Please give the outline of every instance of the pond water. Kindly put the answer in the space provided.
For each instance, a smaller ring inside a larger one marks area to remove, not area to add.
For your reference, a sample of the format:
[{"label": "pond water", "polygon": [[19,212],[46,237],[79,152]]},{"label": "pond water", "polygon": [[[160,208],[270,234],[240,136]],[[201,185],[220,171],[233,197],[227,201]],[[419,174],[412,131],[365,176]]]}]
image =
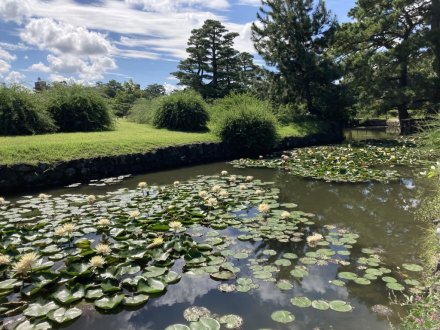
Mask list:
[{"label": "pond water", "polygon": [[[302,278],[294,277],[290,273],[297,261],[292,259],[292,265],[279,267],[279,271],[273,275],[276,281],[286,280],[292,285],[281,291],[274,282],[253,280],[260,286],[247,292],[223,292],[218,289],[220,282],[212,280],[209,275],[182,275],[180,282],[169,286],[164,294],[150,299],[143,307],[128,309],[118,309],[116,313],[97,312],[93,307],[82,306],[83,315],[65,328],[70,329],[143,329],[163,329],[174,324],[188,324],[182,314],[190,306],[203,306],[216,315],[235,314],[243,318],[243,329],[390,329],[392,325],[398,325],[399,317],[405,315],[405,309],[397,304],[390,304],[390,298],[401,299],[402,295],[388,289],[380,278],[371,285],[362,285],[349,281],[345,286],[336,286],[330,283],[342,271],[356,271],[354,266],[345,267],[334,263],[308,266],[308,275]],[[351,254],[341,258],[354,264],[363,255],[362,248],[374,248],[380,256],[384,266],[393,269],[393,276],[398,276],[398,268],[404,263],[420,263],[418,257],[425,229],[414,220],[414,212],[423,196],[428,193],[424,182],[412,179],[410,171],[397,182],[388,183],[340,184],[300,178],[271,169],[237,169],[226,163],[216,163],[207,165],[131,177],[117,184],[101,187],[82,185],[76,188],[50,190],[45,192],[53,196],[64,194],[102,194],[122,188],[134,189],[139,182],[147,181],[149,185],[160,185],[171,184],[176,180],[184,182],[200,175],[215,175],[226,169],[230,174],[251,176],[264,182],[274,182],[279,191],[279,203],[295,203],[301,211],[315,214],[314,223],[308,226],[307,233],[319,232],[324,235],[341,229],[360,235],[351,250]],[[279,242],[275,240],[250,242],[237,240],[230,249],[236,251],[247,251],[248,257],[241,259],[230,259],[240,270],[240,277],[252,277],[249,259],[268,258],[260,265],[271,265],[285,253],[294,253],[301,257],[307,252],[316,250],[303,242]],[[290,299],[303,295],[311,300],[341,300],[349,303],[353,308],[352,312],[342,313],[331,310],[320,310],[312,307],[300,308],[291,304]],[[290,311],[296,318],[293,322],[286,324],[274,322],[271,318],[272,313],[280,310]],[[386,305],[392,309],[392,315],[387,317],[376,314],[370,309],[375,305]],[[233,228],[217,230],[219,236],[236,237],[241,232]],[[182,262],[177,261],[172,269],[181,273]],[[337,252],[338,246],[331,244],[329,248]],[[232,280],[225,283],[236,283]]]},{"label": "pond water", "polygon": [[361,127],[345,129],[344,132],[344,136],[347,141],[377,140],[390,139],[394,138],[400,134],[399,129],[393,128],[389,128],[381,126],[376,127]]}]

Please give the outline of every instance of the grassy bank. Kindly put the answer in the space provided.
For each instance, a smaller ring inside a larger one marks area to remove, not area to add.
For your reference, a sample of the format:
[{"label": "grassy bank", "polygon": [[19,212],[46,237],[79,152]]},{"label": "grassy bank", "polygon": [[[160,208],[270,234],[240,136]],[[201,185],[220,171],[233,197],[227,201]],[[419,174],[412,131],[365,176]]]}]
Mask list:
[{"label": "grassy bank", "polygon": [[[440,243],[436,231],[437,228],[440,224],[434,225],[433,221],[440,219],[440,168],[438,164],[435,168],[431,168],[428,175],[433,181],[433,188],[436,192],[432,198],[422,201],[422,205],[416,215],[417,221],[426,222],[432,225],[425,235],[424,242],[423,256],[427,266],[427,272],[425,276],[425,282],[428,288],[427,292],[422,296],[414,296],[410,298],[410,311],[408,316],[404,318],[401,328],[406,330],[421,329],[440,329],[440,272],[435,273],[437,265],[440,260]],[[425,148],[429,149],[432,155],[440,156],[440,130],[438,124],[430,131],[426,132],[421,136],[425,143]]]},{"label": "grassy bank", "polygon": [[[133,123],[123,120],[118,120],[114,131],[83,133],[64,133],[28,136],[6,137],[0,137],[0,164],[16,164],[20,163],[33,164],[40,162],[50,163],[52,162],[94,157],[141,153],[167,146],[187,144],[198,142],[213,142],[219,140],[213,133],[188,133],[157,129],[147,125]],[[319,125],[308,123],[280,127],[279,132],[282,137],[293,136],[303,136],[320,131]]]}]

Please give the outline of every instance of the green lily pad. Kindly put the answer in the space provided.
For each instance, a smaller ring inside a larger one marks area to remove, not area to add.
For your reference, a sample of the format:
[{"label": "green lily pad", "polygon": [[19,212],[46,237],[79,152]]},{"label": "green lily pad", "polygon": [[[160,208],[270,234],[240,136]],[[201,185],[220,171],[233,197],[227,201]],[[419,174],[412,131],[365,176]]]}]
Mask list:
[{"label": "green lily pad", "polygon": [[281,311],[276,311],[271,314],[271,316],[272,320],[273,320],[280,323],[289,323],[294,321],[295,319],[295,317],[291,312],[283,310],[279,310]]},{"label": "green lily pad", "polygon": [[59,303],[64,304],[69,304],[75,301],[79,300],[83,298],[85,294],[85,290],[83,285],[78,285],[74,287],[73,286],[72,290],[68,290],[67,288],[63,288],[54,293],[53,296]]},{"label": "green lily pad", "polygon": [[165,328],[165,330],[191,330],[188,326],[181,324],[174,324],[176,325],[172,325]]},{"label": "green lily pad", "polygon": [[289,290],[293,288],[293,285],[287,280],[281,280],[276,284],[279,289],[282,290]]},{"label": "green lily pad", "polygon": [[140,293],[148,293],[146,294],[158,293],[163,292],[166,288],[166,284],[159,280],[150,278],[146,279],[146,280],[142,278],[143,279],[140,279],[137,285],[137,292]]},{"label": "green lily pad", "polygon": [[81,316],[82,312],[80,309],[74,307],[72,308],[67,309],[63,307],[61,307],[48,313],[48,318],[52,321],[57,322],[55,323],[62,324],[71,321]]},{"label": "green lily pad", "polygon": [[104,297],[97,300],[94,303],[97,308],[105,310],[111,310],[117,307],[124,299],[124,295],[122,294],[117,294],[110,297]]},{"label": "green lily pad", "polygon": [[132,307],[135,306],[139,306],[146,303],[149,299],[149,295],[139,294],[131,297],[126,296],[123,300],[123,305]]},{"label": "green lily pad", "polygon": [[31,304],[24,310],[23,314],[26,316],[33,317],[42,317],[46,316],[49,312],[58,308],[60,307],[53,302],[50,302],[46,304],[36,303]]},{"label": "green lily pad", "polygon": [[330,308],[330,307],[329,303],[323,300],[315,300],[313,301],[312,302],[312,307],[319,310],[326,310]]},{"label": "green lily pad", "polygon": [[212,318],[206,317],[202,317],[196,322],[192,322],[190,325],[191,330],[219,330],[220,328],[220,323],[216,320]]},{"label": "green lily pad", "polygon": [[354,273],[350,272],[340,272],[339,274],[338,272],[338,277],[342,279],[352,280],[356,280],[354,279],[358,278],[358,275]]},{"label": "green lily pad", "polygon": [[357,284],[364,285],[370,285],[371,283],[372,282],[369,279],[365,278],[358,277],[360,278],[357,278],[353,281]]},{"label": "green lily pad", "polygon": [[32,323],[28,320],[25,320],[25,321],[19,324],[15,329],[16,330],[44,330],[51,329],[52,327],[48,322]]},{"label": "green lily pad", "polygon": [[423,269],[423,267],[419,265],[415,264],[410,264],[406,263],[402,265],[403,268],[409,271],[417,272],[421,272]]},{"label": "green lily pad", "polygon": [[385,285],[388,286],[386,287],[392,290],[399,291],[403,291],[405,289],[404,286],[396,282],[389,282]]},{"label": "green lily pad", "polygon": [[312,304],[311,300],[309,298],[305,297],[295,297],[290,300],[293,305],[302,308],[306,308],[311,306]]},{"label": "green lily pad", "polygon": [[382,277],[382,280],[387,283],[395,283],[398,281],[394,278],[389,276],[384,276],[386,277]]},{"label": "green lily pad", "polygon": [[344,301],[338,300],[334,300],[329,303],[330,309],[331,309],[338,312],[349,312],[353,310],[352,306],[348,303]]},{"label": "green lily pad", "polygon": [[224,325],[225,328],[230,329],[240,329],[243,323],[243,319],[239,316],[234,314],[229,314],[223,316],[218,319],[219,322]]},{"label": "green lily pad", "polygon": [[210,277],[215,280],[219,281],[228,280],[235,278],[235,274],[231,271],[227,270],[224,270],[222,271],[210,274]]}]

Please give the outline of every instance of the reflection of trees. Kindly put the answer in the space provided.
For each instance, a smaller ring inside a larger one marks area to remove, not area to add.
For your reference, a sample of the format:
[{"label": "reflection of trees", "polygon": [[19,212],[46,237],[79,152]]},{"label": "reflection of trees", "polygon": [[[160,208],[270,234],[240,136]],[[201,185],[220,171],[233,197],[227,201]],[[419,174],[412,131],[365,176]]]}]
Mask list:
[{"label": "reflection of trees", "polygon": [[280,197],[281,202],[293,202],[298,204],[301,211],[316,213],[319,224],[334,224],[340,227],[345,227],[360,234],[358,242],[364,247],[381,247],[385,249],[388,255],[392,257],[394,262],[400,263],[413,256],[420,246],[419,236],[423,234],[423,230],[414,223],[413,211],[418,202],[416,196],[416,190],[406,189],[403,184],[398,182],[386,184],[375,183],[363,184],[334,184],[321,181],[302,179],[279,173],[276,181],[281,190]]}]

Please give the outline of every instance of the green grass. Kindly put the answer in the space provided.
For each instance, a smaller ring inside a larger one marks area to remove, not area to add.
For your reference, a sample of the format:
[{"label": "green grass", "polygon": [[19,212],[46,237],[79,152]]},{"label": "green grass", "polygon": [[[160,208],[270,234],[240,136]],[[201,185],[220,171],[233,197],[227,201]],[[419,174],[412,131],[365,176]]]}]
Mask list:
[{"label": "green grass", "polygon": [[[116,124],[116,128],[112,131],[87,133],[64,133],[28,136],[0,137],[0,164],[35,164],[39,162],[50,163],[75,159],[128,154],[146,152],[161,147],[199,142],[212,142],[220,140],[212,133],[188,133],[157,129],[147,125],[134,123],[119,119]],[[281,137],[290,136],[302,136],[316,131],[317,127],[303,125],[293,125],[280,128]]]}]

